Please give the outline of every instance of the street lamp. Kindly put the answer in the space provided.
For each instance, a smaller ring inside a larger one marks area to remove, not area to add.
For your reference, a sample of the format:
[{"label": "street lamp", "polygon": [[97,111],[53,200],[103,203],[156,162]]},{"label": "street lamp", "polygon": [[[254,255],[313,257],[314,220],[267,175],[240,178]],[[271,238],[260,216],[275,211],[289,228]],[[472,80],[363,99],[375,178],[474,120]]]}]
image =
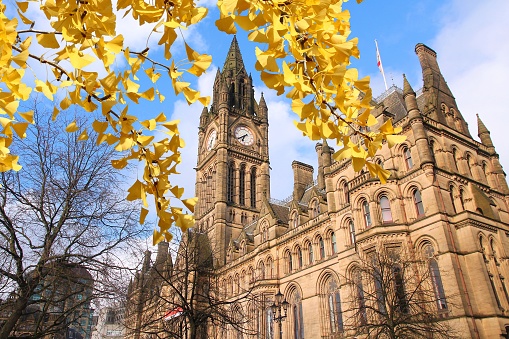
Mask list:
[{"label": "street lamp", "polygon": [[288,308],[289,304],[283,294],[281,293],[279,288],[278,287],[278,291],[275,295],[275,300],[273,304],[271,305],[271,309],[273,313],[273,321],[279,324],[279,331],[280,335],[279,338],[282,339],[282,322],[287,316]]}]

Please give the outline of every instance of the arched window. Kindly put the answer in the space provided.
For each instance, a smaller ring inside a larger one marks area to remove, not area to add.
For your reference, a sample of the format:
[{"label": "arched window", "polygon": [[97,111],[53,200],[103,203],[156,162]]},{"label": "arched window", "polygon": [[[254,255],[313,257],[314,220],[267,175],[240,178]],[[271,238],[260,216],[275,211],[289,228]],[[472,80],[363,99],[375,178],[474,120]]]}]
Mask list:
[{"label": "arched window", "polygon": [[345,204],[349,204],[350,202],[350,195],[348,185],[349,184],[345,181],[343,184],[343,191]]},{"label": "arched window", "polygon": [[234,197],[235,177],[235,173],[233,161],[228,164],[227,175],[227,200],[230,204],[234,202]]},{"label": "arched window", "polygon": [[318,199],[317,199],[313,201],[311,209],[312,209],[312,218],[317,218],[320,213],[320,205]]},{"label": "arched window", "polygon": [[429,273],[438,310],[441,311],[447,310],[447,304],[446,299],[439,268],[437,260],[435,259],[434,252],[435,252],[433,247],[430,243],[426,243],[423,247],[424,254],[428,261],[428,267]]},{"label": "arched window", "polygon": [[250,175],[250,198],[251,206],[252,208],[256,208],[256,197],[257,193],[256,188],[256,169],[254,166],[251,170]]},{"label": "arched window", "polygon": [[325,249],[324,242],[322,237],[320,237],[319,236],[318,241],[320,252],[320,259],[324,259],[325,257]]},{"label": "arched window", "polygon": [[417,217],[423,216],[424,214],[424,209],[422,200],[420,192],[417,188],[413,192],[413,197],[415,209],[416,209]]},{"label": "arched window", "polygon": [[302,251],[300,247],[297,247],[296,250],[297,260],[297,264],[299,269],[303,267],[303,256]]},{"label": "arched window", "polygon": [[313,264],[314,260],[314,257],[313,246],[311,242],[308,242],[308,247],[307,245],[308,253],[308,260],[310,265]]},{"label": "arched window", "polygon": [[297,228],[299,224],[299,216],[297,212],[296,211],[292,213],[291,220],[291,227],[293,228]]},{"label": "arched window", "polygon": [[385,195],[380,198],[380,204],[382,215],[382,219],[383,223],[388,223],[393,221],[392,216],[389,199]]},{"label": "arched window", "polygon": [[266,310],[266,338],[269,339],[273,339],[274,337],[274,331],[273,327],[274,319],[274,315],[271,307],[268,307]]},{"label": "arched window", "polygon": [[470,155],[471,154],[467,154],[466,158],[468,173],[471,177],[472,175],[472,159]]},{"label": "arched window", "polygon": [[400,312],[405,314],[409,312],[408,306],[408,302],[406,296],[403,273],[400,266],[397,265],[392,268],[394,281],[394,289],[397,300],[397,306]]},{"label": "arched window", "polygon": [[355,228],[355,226],[353,220],[350,220],[349,223],[349,229],[351,245],[354,245],[356,241]]},{"label": "arched window", "polygon": [[405,162],[407,170],[411,169],[413,166],[413,162],[410,148],[409,147],[405,147],[403,151]]},{"label": "arched window", "polygon": [[362,277],[361,272],[357,271],[353,273],[354,290],[355,302],[358,309],[356,313],[358,322],[361,327],[367,324],[367,313],[365,297],[365,293],[363,288]]},{"label": "arched window", "polygon": [[453,148],[452,151],[453,161],[457,171],[459,170],[457,160],[457,154],[458,152],[456,148]]},{"label": "arched window", "polygon": [[333,255],[337,253],[337,248],[336,237],[334,231],[333,233],[332,231],[330,240],[331,242],[331,250]]},{"label": "arched window", "polygon": [[464,193],[463,189],[460,189],[459,194],[459,198],[461,206],[461,209],[464,210],[465,210],[464,201]]},{"label": "arched window", "polygon": [[287,251],[285,257],[286,255],[286,263],[287,273],[291,273],[293,269],[292,255],[290,251]]},{"label": "arched window", "polygon": [[274,262],[272,258],[270,256],[267,260],[267,270],[268,268],[267,277],[270,279],[274,278]]},{"label": "arched window", "polygon": [[340,291],[335,280],[330,278],[328,282],[327,291],[327,305],[330,328],[330,333],[339,333],[343,332],[344,328],[341,304]]},{"label": "arched window", "polygon": [[450,185],[449,189],[449,193],[453,209],[455,215],[457,212],[455,204],[454,191],[454,186],[452,185]]},{"label": "arched window", "polygon": [[245,166],[246,165],[242,164],[239,171],[239,204],[241,205],[245,205]]},{"label": "arched window", "polygon": [[262,260],[259,264],[258,267],[258,276],[261,280],[265,279],[265,265]]},{"label": "arched window", "polygon": [[293,327],[293,339],[304,339],[304,323],[303,318],[302,299],[300,295],[299,291],[295,290],[291,299],[291,303]]},{"label": "arched window", "polygon": [[362,208],[364,219],[366,229],[367,228],[371,226],[372,224],[370,212],[369,205],[367,201],[365,199],[362,203]]}]

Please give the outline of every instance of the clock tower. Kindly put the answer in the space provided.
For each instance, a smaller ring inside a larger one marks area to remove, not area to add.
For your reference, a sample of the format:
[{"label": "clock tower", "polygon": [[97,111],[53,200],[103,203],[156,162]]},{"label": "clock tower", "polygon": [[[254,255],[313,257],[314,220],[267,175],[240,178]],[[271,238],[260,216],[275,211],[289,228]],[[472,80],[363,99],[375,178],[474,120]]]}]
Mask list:
[{"label": "clock tower", "polygon": [[246,226],[257,220],[263,199],[270,197],[268,134],[268,111],[263,95],[258,103],[255,100],[251,76],[246,71],[236,38],[234,37],[227,55],[222,71],[218,70],[214,82],[212,106],[204,108],[200,118],[196,187],[196,195],[199,199],[195,212],[197,229],[208,234],[213,247],[216,268],[222,266],[226,263],[226,251],[231,238],[235,239]]}]

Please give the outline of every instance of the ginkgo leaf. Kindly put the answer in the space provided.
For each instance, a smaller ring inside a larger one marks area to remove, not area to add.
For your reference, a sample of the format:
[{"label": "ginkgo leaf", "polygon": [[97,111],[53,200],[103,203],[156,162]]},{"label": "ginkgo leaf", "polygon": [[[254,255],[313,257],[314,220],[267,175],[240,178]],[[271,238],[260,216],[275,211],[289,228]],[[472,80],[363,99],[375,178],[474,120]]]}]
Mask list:
[{"label": "ginkgo leaf", "polygon": [[80,141],[83,141],[88,140],[89,137],[86,129],[84,129],[78,137],[79,142]]},{"label": "ginkgo leaf", "polygon": [[142,226],[145,222],[146,217],[148,214],[149,210],[144,208],[141,208],[139,220],[139,222]]},{"label": "ginkgo leaf", "polygon": [[50,34],[36,34],[36,38],[39,44],[44,47],[47,48],[55,49],[60,47],[60,46],[55,36],[56,35],[52,33]]},{"label": "ginkgo leaf", "polygon": [[65,130],[69,133],[76,132],[79,128],[76,123],[76,121],[71,122],[69,125],[68,124]]}]

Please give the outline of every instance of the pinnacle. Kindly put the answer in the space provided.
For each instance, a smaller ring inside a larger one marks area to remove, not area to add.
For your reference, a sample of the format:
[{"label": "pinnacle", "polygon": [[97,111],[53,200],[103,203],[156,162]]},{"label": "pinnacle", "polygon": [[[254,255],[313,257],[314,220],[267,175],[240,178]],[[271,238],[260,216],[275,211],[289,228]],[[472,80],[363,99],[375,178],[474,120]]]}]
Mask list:
[{"label": "pinnacle", "polygon": [[223,75],[225,70],[232,70],[234,75],[238,74],[238,72],[244,69],[244,65],[241,53],[237,41],[236,36],[234,36],[225,61],[223,68]]},{"label": "pinnacle", "polygon": [[415,93],[413,89],[407,79],[405,74],[403,74],[403,83],[404,81],[403,91],[404,95],[412,94],[415,95]]},{"label": "pinnacle", "polygon": [[263,91],[261,94],[260,102],[259,100],[259,105],[266,108],[267,106],[264,98]]},{"label": "pinnacle", "polygon": [[479,137],[480,135],[485,133],[489,133],[489,131],[480,118],[478,114],[476,114],[477,120],[478,129],[478,133]]}]

